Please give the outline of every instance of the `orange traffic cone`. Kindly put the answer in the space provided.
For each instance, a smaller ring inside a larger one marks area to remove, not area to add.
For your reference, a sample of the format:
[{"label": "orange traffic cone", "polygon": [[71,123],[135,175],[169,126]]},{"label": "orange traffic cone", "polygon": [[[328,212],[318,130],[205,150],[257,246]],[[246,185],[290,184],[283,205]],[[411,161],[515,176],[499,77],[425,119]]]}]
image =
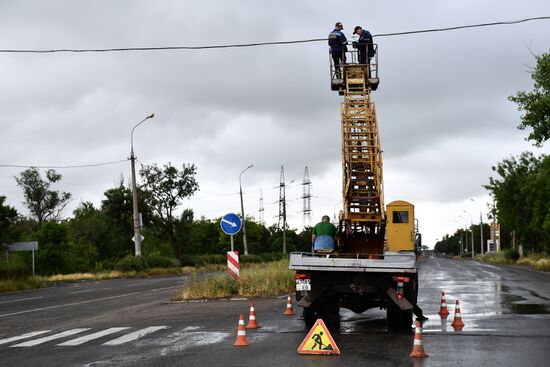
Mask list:
[{"label": "orange traffic cone", "polygon": [[410,357],[417,358],[424,358],[429,356],[425,353],[423,346],[422,337],[422,325],[420,321],[416,321],[416,325],[415,332],[413,349],[411,353],[410,352]]},{"label": "orange traffic cone", "polygon": [[249,317],[249,321],[247,325],[246,324],[246,329],[256,329],[260,328],[256,321],[256,317],[255,312],[254,303],[251,303]]},{"label": "orange traffic cone", "polygon": [[246,335],[246,331],[244,323],[244,315],[240,315],[237,337],[235,341],[234,346],[239,347],[245,347],[250,345],[250,344],[247,339]]},{"label": "orange traffic cone", "polygon": [[445,294],[446,293],[442,292],[441,299],[441,305],[440,309],[439,314],[442,319],[446,319],[448,317],[449,313],[448,308],[447,310]]},{"label": "orange traffic cone", "polygon": [[459,302],[459,300],[456,300],[455,307],[455,314],[454,319],[451,325],[454,329],[456,331],[462,331],[463,328],[465,324],[463,322],[461,316],[461,312]]},{"label": "orange traffic cone", "polygon": [[284,315],[290,316],[294,315],[293,306],[292,308],[292,303],[291,294],[289,294],[287,300],[286,311],[285,309]]}]

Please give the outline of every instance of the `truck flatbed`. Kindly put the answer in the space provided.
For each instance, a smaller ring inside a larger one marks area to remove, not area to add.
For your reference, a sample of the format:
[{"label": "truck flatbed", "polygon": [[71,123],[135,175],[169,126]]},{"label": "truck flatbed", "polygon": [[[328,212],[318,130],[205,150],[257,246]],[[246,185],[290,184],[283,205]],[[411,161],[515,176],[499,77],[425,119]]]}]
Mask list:
[{"label": "truck flatbed", "polygon": [[289,268],[292,270],[317,271],[335,271],[356,272],[399,273],[417,273],[416,262],[416,256],[414,252],[398,253],[386,253],[383,255],[374,255],[379,258],[370,258],[364,255],[348,254],[323,254],[307,252],[293,252],[290,256],[290,263]]}]

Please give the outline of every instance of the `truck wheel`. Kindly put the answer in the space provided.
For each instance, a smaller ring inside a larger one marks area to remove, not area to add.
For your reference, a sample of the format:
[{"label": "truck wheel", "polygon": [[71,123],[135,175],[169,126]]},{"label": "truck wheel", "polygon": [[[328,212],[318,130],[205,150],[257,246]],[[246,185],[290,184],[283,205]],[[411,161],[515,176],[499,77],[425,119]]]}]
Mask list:
[{"label": "truck wheel", "polygon": [[306,329],[308,330],[312,328],[314,324],[317,319],[317,316],[315,311],[313,307],[304,307],[303,310],[304,321]]},{"label": "truck wheel", "polygon": [[387,315],[388,325],[389,329],[399,331],[410,331],[412,323],[413,316],[412,311],[403,311],[396,305],[390,300],[388,300],[387,309]]},{"label": "truck wheel", "polygon": [[321,318],[329,328],[337,328],[340,322],[339,309],[339,304],[338,300],[324,300],[319,306],[319,318]]}]

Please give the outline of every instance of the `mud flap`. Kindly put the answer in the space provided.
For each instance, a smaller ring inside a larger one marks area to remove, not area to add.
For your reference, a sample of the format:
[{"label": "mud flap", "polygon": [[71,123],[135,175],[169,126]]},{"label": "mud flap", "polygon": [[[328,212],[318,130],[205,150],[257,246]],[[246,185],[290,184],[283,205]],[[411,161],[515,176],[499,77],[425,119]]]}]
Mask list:
[{"label": "mud flap", "polygon": [[423,315],[423,312],[417,304],[413,304],[404,297],[399,300],[397,297],[397,292],[389,283],[385,283],[384,285],[386,293],[391,300],[403,311],[408,311],[412,309],[413,314],[416,316],[419,321],[423,322],[429,319]]},{"label": "mud flap", "polygon": [[386,288],[386,293],[391,300],[403,311],[408,311],[412,309],[413,309],[413,305],[404,297],[402,299],[398,299],[397,297],[397,293],[395,289],[391,287],[387,287],[389,288]]}]

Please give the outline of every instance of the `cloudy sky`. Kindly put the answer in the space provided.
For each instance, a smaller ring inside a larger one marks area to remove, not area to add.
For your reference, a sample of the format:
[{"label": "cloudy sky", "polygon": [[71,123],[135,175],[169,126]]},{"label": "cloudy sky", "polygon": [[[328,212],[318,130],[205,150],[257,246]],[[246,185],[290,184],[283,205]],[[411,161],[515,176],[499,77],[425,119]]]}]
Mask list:
[{"label": "cloudy sky", "polygon": [[[201,191],[183,205],[210,219],[239,209],[238,174],[250,164],[255,166],[243,175],[246,212],[258,218],[260,188],[263,192],[266,222],[276,222],[280,167],[284,164],[287,181],[296,180],[287,190],[289,221],[292,228],[302,227],[302,182],[305,165],[310,169],[314,221],[341,208],[340,96],[330,90],[327,46],[323,41],[309,44],[214,50],[66,54],[24,54],[0,53],[0,164],[48,166],[80,165],[123,160],[129,156],[131,127],[152,112],[156,116],[135,130],[134,145],[140,163],[196,163]],[[528,149],[538,154],[549,153],[548,145],[538,150],[523,140],[528,133],[517,130],[520,114],[507,98],[519,90],[532,89],[529,68],[536,63],[532,55],[550,51],[550,20],[513,25],[426,34],[378,38],[381,84],[374,94],[384,157],[384,181],[386,202],[401,199],[414,202],[426,245],[433,246],[435,240],[467,221],[479,219],[479,206],[469,199],[474,198],[484,207],[489,198],[482,186],[488,182],[492,164]],[[356,24],[375,34],[508,20],[550,15],[550,4],[547,0],[503,1],[349,1],[336,3],[325,1],[101,1],[0,1],[0,49],[100,48],[123,47],[192,46],[324,38],[337,20],[342,22],[349,39]],[[64,169],[59,189],[73,193],[74,199],[64,215],[68,216],[81,201],[101,202],[103,192],[131,174],[129,162],[99,167]],[[21,193],[13,178],[23,169],[0,167],[0,195],[7,195],[7,202],[26,214]]]}]

